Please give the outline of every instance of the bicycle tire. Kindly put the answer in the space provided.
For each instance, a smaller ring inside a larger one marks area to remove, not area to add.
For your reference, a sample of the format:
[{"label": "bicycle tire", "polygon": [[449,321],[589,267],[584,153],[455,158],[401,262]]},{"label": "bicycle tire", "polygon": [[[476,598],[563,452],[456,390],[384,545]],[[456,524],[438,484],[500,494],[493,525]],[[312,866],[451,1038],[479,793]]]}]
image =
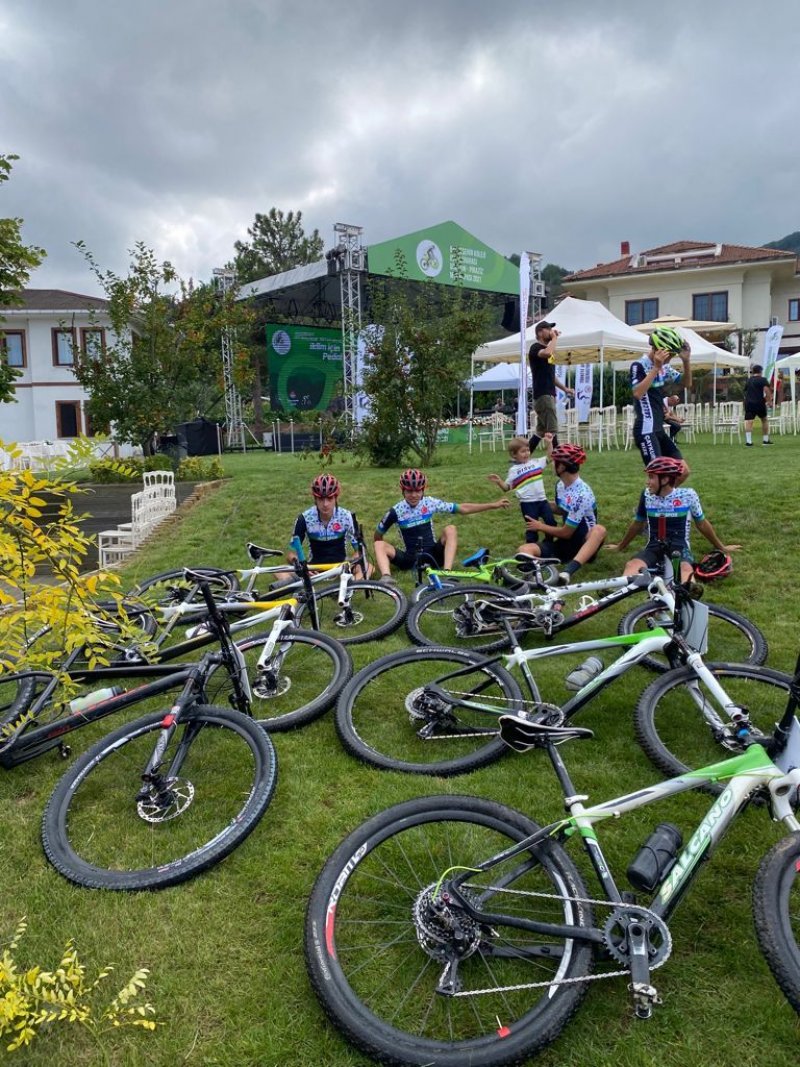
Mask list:
[{"label": "bicycle tire", "polygon": [[[65,878],[85,887],[118,890],[158,889],[184,882],[220,862],[252,832],[268,806],[276,785],[277,763],[271,738],[248,717],[236,711],[199,705],[185,711],[162,760],[162,766],[183,748],[179,773],[165,796],[141,798],[142,774],[165,722],[164,711],[121,726],[84,753],[59,781],[45,809],[42,822],[42,843],[48,860]],[[240,783],[241,774],[247,774],[247,784]]]},{"label": "bicycle tire", "polygon": [[[253,694],[251,708],[253,717],[263,729],[271,733],[299,728],[319,717],[334,705],[353,673],[352,661],[348,652],[340,643],[327,635],[312,631],[292,628],[283,632],[278,655],[282,656],[277,673],[272,669],[258,674],[257,663],[265,644],[271,637],[269,632],[238,639],[236,643],[244,657]],[[230,679],[223,665],[212,669],[206,688],[208,701],[218,701],[230,692]]]},{"label": "bicycle tire", "polygon": [[[186,602],[188,594],[195,588],[195,583],[186,580],[183,567],[144,578],[126,595],[136,597],[155,608],[161,606],[173,606]],[[212,595],[216,601],[223,603],[231,598],[231,594],[239,592],[239,583],[236,574],[219,568],[202,566],[191,568],[195,572],[216,579],[211,588]],[[207,607],[201,595],[197,594],[198,611],[181,616],[176,626],[178,628],[193,625],[207,615]]]},{"label": "bicycle tire", "polygon": [[[676,777],[743,751],[747,742],[738,742],[733,733],[722,735],[721,730],[729,721],[690,667],[682,667],[664,674],[652,682],[639,698],[634,715],[637,740],[647,755],[659,769],[669,777]],[[748,664],[706,663],[723,688],[736,703],[749,709],[754,727],[766,736],[770,736],[786,705],[791,676],[766,667]],[[722,785],[707,785],[706,791],[720,793]]]},{"label": "bicycle tire", "polygon": [[[716,604],[706,603],[709,613],[708,645],[710,654],[720,661],[745,663],[760,665],[765,663],[768,655],[768,645],[765,636],[758,627],[742,615]],[[655,621],[664,610],[661,606],[648,601],[636,606],[621,619],[618,626],[618,634],[631,634],[648,630],[647,619],[652,617]],[[658,655],[650,655],[641,660],[641,665],[659,673],[670,669],[669,661]]]},{"label": "bicycle tire", "polygon": [[[402,624],[408,609],[408,603],[404,593],[398,588],[367,580],[360,580],[349,583],[350,609],[340,609],[338,602],[339,590],[338,583],[315,591],[315,595],[319,624],[318,630],[334,638],[342,644],[358,644],[379,639],[396,631]],[[299,626],[311,625],[310,603],[304,602],[298,606],[296,617]]]},{"label": "bicycle tire", "polygon": [[[444,963],[435,957],[434,940],[423,925],[427,902],[447,870],[468,868],[536,832],[539,826],[521,813],[480,797],[434,796],[405,802],[379,813],[350,834],[327,861],[310,894],[305,923],[305,956],[311,983],[327,1015],[354,1046],[383,1063],[399,1065],[435,1064],[439,1067],[500,1067],[521,1063],[556,1038],[576,1012],[586,992],[593,957],[587,942],[571,939],[558,942],[518,929],[469,924],[478,947],[458,964],[462,997],[443,996],[434,990]],[[512,914],[589,928],[592,920],[582,877],[561,846],[549,840],[466,884],[473,903]],[[541,988],[463,995],[490,985],[510,985],[535,981],[548,983]],[[538,898],[489,890],[491,884],[550,895]]]},{"label": "bicycle tire", "polygon": [[760,865],[753,885],[753,911],[756,934],[760,949],[776,981],[795,1012],[800,1013],[800,832],[795,832],[779,841],[766,855]]},{"label": "bicycle tire", "polygon": [[409,606],[412,606],[432,595],[443,590],[451,590],[460,584],[457,580],[448,579],[447,581],[442,581],[439,588],[434,587],[427,583],[416,585],[409,598]]},{"label": "bicycle tire", "polygon": [[[404,650],[382,657],[358,672],[344,689],[337,703],[335,718],[337,733],[345,750],[360,760],[380,769],[427,775],[450,776],[468,772],[494,762],[510,751],[500,739],[496,724],[490,713],[458,708],[448,714],[436,699],[427,705],[422,674],[431,680],[465,666],[474,665],[476,671],[454,681],[462,692],[481,684],[489,685],[477,698],[496,705],[499,711],[507,712],[522,709],[525,703],[519,684],[504,667],[470,651],[424,647]],[[434,721],[437,714],[442,714],[438,727],[424,740],[418,733],[423,726]],[[443,748],[448,758],[438,758]]]},{"label": "bicycle tire", "polygon": [[[492,585],[480,583],[472,584],[463,583],[430,595],[411,607],[406,618],[406,631],[415,644],[425,646],[468,648],[486,653],[509,647],[510,643],[504,631],[497,631],[470,635],[454,614],[461,605],[477,601],[484,601],[512,607],[517,606],[517,600],[511,592]],[[519,635],[527,628],[525,618],[514,620],[514,628]],[[444,605],[453,605],[448,611],[443,610]]]},{"label": "bicycle tire", "polygon": [[[21,677],[15,674],[0,675],[0,728],[13,723],[26,711],[35,698],[37,686],[37,677]],[[2,746],[3,734],[0,732],[0,746]]]}]

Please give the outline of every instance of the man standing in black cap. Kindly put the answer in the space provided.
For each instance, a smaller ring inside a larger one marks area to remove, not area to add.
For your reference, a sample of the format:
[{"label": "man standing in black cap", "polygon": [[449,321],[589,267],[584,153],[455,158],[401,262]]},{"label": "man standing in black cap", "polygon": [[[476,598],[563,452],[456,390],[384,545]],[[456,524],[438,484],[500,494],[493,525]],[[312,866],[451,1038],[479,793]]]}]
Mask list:
[{"label": "man standing in black cap", "polygon": [[574,396],[574,391],[556,378],[553,358],[559,334],[555,322],[541,321],[535,327],[536,340],[531,346],[528,357],[531,372],[533,399],[533,408],[537,418],[536,428],[530,439],[530,450],[534,451],[546,433],[553,433],[553,447],[557,447],[557,433],[556,388],[560,389],[568,396]]}]

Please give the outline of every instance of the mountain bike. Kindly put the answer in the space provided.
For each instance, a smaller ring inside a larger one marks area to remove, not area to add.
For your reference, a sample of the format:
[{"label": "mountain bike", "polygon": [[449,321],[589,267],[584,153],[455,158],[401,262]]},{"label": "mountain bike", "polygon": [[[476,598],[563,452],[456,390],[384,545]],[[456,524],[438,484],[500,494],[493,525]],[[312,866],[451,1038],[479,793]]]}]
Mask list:
[{"label": "mountain bike", "polygon": [[[776,704],[782,707],[790,676],[751,664],[705,663],[709,606],[694,600],[681,585],[669,588],[663,579],[640,575],[635,580],[648,590],[653,611],[662,621],[650,631],[522,650],[511,622],[504,620],[512,652],[490,658],[472,650],[431,647],[408,649],[381,657],[358,672],[343,690],[337,702],[334,725],[346,751],[378,769],[442,776],[461,774],[492,763],[509,751],[500,738],[499,717],[514,710],[550,724],[565,724],[616,679],[657,653],[672,667],[643,692],[635,712],[637,735],[647,755],[669,774],[680,773],[706,759],[719,758],[721,748],[738,750],[740,730],[746,725],[750,738],[757,725],[768,732],[775,719]],[[542,697],[539,674],[551,660],[613,650],[618,656],[606,667],[598,658],[594,675],[568,683],[576,692],[560,705]],[[525,693],[511,670],[521,671]]]},{"label": "mountain bike", "polygon": [[[406,631],[414,644],[475,649],[487,653],[508,647],[511,639],[503,621],[508,620],[517,636],[535,634],[548,639],[647,589],[647,583],[638,582],[638,576],[622,576],[574,583],[566,586],[550,586],[538,575],[535,562],[528,587],[518,591],[487,585],[462,583],[427,596],[412,605],[406,618]],[[738,613],[716,604],[706,603],[710,618],[709,641],[716,659],[762,665],[767,660],[768,646],[764,634],[753,622]],[[659,622],[660,607],[649,602],[637,606],[622,617],[617,628],[621,635],[648,631],[651,622]],[[677,581],[665,542],[659,572],[665,581],[673,583]],[[658,672],[670,667],[663,657],[649,655],[643,665]],[[578,604],[571,612],[569,604]]]},{"label": "mountain bike", "polygon": [[[265,598],[255,589],[259,578],[272,579],[292,568],[295,572],[295,578],[274,582],[268,592],[299,598],[295,616],[298,625],[328,634],[343,644],[358,644],[386,636],[401,627],[407,611],[407,598],[399,589],[356,576],[367,574],[368,561],[361,525],[357,524],[357,554],[353,559],[333,564],[312,564],[307,561],[301,542],[296,537],[291,541],[296,557],[294,563],[286,562],[283,551],[247,543],[246,550],[252,564],[249,568],[236,571],[207,567],[194,569],[201,573],[218,575],[224,582],[217,599],[230,602],[248,602]],[[151,576],[138,583],[130,594],[150,605],[163,606],[198,603],[198,589],[184,579],[182,569]],[[183,620],[188,626],[199,621],[203,613],[202,608],[196,616],[188,612]],[[281,564],[265,566],[263,560],[280,556]]]},{"label": "mountain bike", "polygon": [[549,585],[555,583],[558,577],[558,567],[564,566],[557,561],[520,555],[492,561],[489,549],[480,548],[461,561],[462,570],[438,568],[434,558],[421,551],[417,557],[416,572],[416,586],[411,596],[411,604],[416,603],[430,594],[456,585],[460,582],[480,582],[499,584],[510,589],[519,589],[535,581],[536,585]]},{"label": "mountain bike", "polygon": [[[800,725],[795,715],[800,692],[800,658],[785,710],[770,736],[734,757],[603,803],[591,804],[573,782],[557,746],[593,736],[589,730],[504,716],[500,721],[504,741],[517,752],[539,747],[547,753],[564,794],[565,815],[543,827],[521,812],[483,798],[451,795],[420,798],[383,810],[349,835],[326,862],[311,893],[306,916],[305,949],[309,977],[326,1013],[353,1045],[386,1064],[491,1067],[521,1063],[559,1036],[595,981],[619,976],[628,980],[635,1018],[649,1019],[660,998],[652,976],[668,960],[672,949],[671,916],[748,802],[758,797],[767,813],[789,831],[763,858],[754,882],[753,908],[758,946],[793,1010],[800,1012],[800,827],[796,812],[800,790]],[[670,823],[658,825],[629,865],[626,876],[635,893],[623,888],[600,847],[600,828],[653,802],[712,785],[724,786],[683,847],[683,833]],[[599,887],[590,892],[566,847],[583,848]]]},{"label": "mountain bike", "polygon": [[[49,861],[67,879],[87,887],[125,890],[161,888],[184,881],[220,862],[252,832],[272,799],[278,766],[272,742],[250,715],[250,686],[243,657],[232,639],[224,616],[217,611],[206,583],[202,581],[219,651],[206,653],[198,663],[175,667],[152,664],[131,669],[140,676],[154,679],[127,692],[109,688],[71,701],[59,698],[60,675],[33,671],[40,693],[22,714],[4,712],[0,723],[0,765],[8,769],[53,749],[68,757],[67,734],[169,690],[179,689],[169,708],[125,724],[99,740],[78,758],[61,778],[47,804],[42,821],[42,843]],[[225,672],[231,690],[231,710],[209,704],[209,684],[219,670]],[[10,692],[14,676],[0,678],[0,693]]]}]

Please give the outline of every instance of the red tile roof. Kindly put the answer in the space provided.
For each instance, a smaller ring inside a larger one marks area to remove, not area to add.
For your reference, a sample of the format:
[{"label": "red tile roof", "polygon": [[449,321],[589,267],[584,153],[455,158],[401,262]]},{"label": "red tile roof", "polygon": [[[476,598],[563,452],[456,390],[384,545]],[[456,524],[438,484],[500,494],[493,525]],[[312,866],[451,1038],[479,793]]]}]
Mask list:
[{"label": "red tile roof", "polygon": [[[796,268],[798,258],[793,252],[761,247],[752,247],[699,241],[681,240],[657,247],[607,263],[598,264],[594,267],[569,274],[563,279],[564,283],[597,278],[651,273],[658,271],[672,271],[710,265],[730,265],[738,263],[777,260],[785,261],[794,259]],[[662,256],[669,257],[652,262],[647,259]],[[687,256],[686,252],[697,252],[697,255]]]}]

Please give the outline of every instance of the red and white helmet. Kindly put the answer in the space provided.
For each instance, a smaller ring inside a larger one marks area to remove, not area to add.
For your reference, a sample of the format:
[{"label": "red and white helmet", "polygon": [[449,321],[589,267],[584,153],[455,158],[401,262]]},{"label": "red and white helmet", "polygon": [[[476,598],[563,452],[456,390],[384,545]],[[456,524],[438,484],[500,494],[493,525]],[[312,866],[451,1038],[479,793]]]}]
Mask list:
[{"label": "red and white helmet", "polygon": [[313,481],[311,485],[311,491],[313,496],[318,499],[326,499],[338,496],[341,489],[340,483],[336,477],[330,474],[325,473],[317,476]]},{"label": "red and white helmet", "polygon": [[676,479],[685,474],[686,468],[685,462],[681,459],[667,456],[659,456],[648,463],[645,468],[645,473]]},{"label": "red and white helmet", "polygon": [[696,578],[702,581],[709,581],[726,577],[731,574],[733,567],[732,557],[720,550],[714,550],[706,555],[695,565],[694,572]]},{"label": "red and white helmet", "polygon": [[569,443],[565,443],[553,449],[551,456],[553,463],[559,462],[564,464],[573,466],[575,470],[586,461],[587,456],[583,448],[574,444]]},{"label": "red and white helmet", "polygon": [[413,492],[424,490],[427,484],[427,479],[425,474],[419,469],[412,468],[404,470],[399,479],[400,489]]}]

